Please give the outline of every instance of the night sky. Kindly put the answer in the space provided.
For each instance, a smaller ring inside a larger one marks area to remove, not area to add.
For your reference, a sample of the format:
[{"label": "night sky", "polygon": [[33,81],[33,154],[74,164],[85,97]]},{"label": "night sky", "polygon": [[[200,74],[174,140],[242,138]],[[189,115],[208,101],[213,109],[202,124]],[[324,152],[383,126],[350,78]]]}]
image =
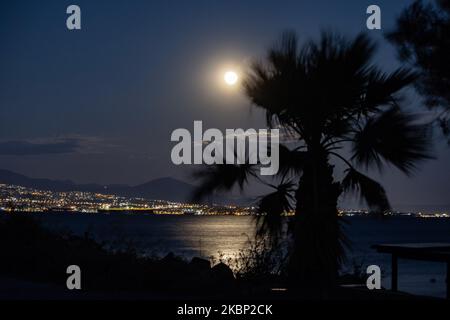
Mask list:
[{"label": "night sky", "polygon": [[[139,184],[162,176],[170,176],[190,182],[189,167],[175,167],[170,160],[170,133],[177,128],[193,129],[193,120],[203,120],[204,128],[265,128],[262,113],[251,106],[240,91],[223,89],[215,80],[222,69],[231,66],[244,69],[252,59],[263,57],[266,50],[285,29],[296,29],[302,41],[317,37],[320,31],[331,29],[350,36],[364,30],[379,41],[380,48],[376,61],[389,70],[399,65],[393,48],[383,40],[382,32],[366,30],[366,7],[372,3],[382,8],[382,31],[390,31],[398,14],[410,1],[322,1],[268,1],[256,0],[198,1],[96,1],[15,1],[2,1],[0,13],[0,167],[30,176],[72,180],[78,182]],[[399,208],[403,205],[445,205],[450,203],[450,148],[438,137],[434,153],[439,159],[425,163],[413,178],[407,178],[393,168],[376,177],[386,186],[392,203]],[[82,31],[69,31],[66,27],[66,7],[71,4],[80,5],[82,14]],[[410,108],[422,111],[414,94],[409,94],[406,101]]]}]

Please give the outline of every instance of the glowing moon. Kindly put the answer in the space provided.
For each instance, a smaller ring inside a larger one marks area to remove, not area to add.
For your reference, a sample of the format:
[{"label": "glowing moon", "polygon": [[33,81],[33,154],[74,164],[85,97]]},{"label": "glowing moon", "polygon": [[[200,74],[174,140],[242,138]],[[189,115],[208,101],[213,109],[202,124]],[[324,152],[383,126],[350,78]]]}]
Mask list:
[{"label": "glowing moon", "polygon": [[224,80],[227,85],[232,86],[236,84],[238,80],[238,76],[236,72],[232,71],[227,71],[224,75]]}]

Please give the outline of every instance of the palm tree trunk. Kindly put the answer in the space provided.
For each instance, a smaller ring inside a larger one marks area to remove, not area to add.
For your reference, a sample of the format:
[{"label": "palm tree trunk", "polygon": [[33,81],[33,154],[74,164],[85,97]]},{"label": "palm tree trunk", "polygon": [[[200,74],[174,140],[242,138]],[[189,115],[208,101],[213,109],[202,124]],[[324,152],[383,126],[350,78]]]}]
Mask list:
[{"label": "palm tree trunk", "polygon": [[341,192],[339,183],[334,182],[333,175],[333,167],[328,162],[327,154],[319,154],[305,167],[296,192],[296,208],[294,238],[294,245],[289,272],[292,284],[295,288],[307,293],[322,296],[335,286],[339,267],[339,259],[342,255],[337,206],[338,198]]}]

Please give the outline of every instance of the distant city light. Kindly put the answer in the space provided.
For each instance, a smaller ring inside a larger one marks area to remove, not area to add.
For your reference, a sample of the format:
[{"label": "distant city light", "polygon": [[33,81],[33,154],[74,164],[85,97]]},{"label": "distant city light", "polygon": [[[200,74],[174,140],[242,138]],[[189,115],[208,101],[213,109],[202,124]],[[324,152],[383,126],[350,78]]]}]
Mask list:
[{"label": "distant city light", "polygon": [[[178,215],[190,215],[194,216],[205,215],[226,215],[245,216],[257,214],[257,207],[251,206],[193,204],[173,202],[161,200],[152,200],[141,198],[132,198],[108,194],[73,191],[74,192],[56,192],[41,190],[6,184],[0,184],[0,211],[7,212],[30,212],[40,213],[44,212],[65,213],[85,213],[114,214],[118,213],[135,214]],[[420,218],[450,218],[450,213],[442,211],[428,212],[389,212],[388,215],[409,216]],[[369,215],[369,211],[358,209],[340,209],[337,215],[350,217]],[[285,216],[294,216],[296,212],[292,210],[283,214]]]}]

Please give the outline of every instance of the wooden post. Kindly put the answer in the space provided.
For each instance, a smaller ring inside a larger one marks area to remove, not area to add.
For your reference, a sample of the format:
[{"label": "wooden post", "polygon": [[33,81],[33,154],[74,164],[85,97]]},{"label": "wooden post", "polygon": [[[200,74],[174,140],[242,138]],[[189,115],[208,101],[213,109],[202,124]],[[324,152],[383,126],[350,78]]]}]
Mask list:
[{"label": "wooden post", "polygon": [[396,254],[392,254],[392,262],[391,269],[392,273],[391,278],[391,290],[393,291],[397,291],[398,289],[398,258]]},{"label": "wooden post", "polygon": [[446,298],[450,300],[450,261],[447,261],[447,265],[446,280]]}]

